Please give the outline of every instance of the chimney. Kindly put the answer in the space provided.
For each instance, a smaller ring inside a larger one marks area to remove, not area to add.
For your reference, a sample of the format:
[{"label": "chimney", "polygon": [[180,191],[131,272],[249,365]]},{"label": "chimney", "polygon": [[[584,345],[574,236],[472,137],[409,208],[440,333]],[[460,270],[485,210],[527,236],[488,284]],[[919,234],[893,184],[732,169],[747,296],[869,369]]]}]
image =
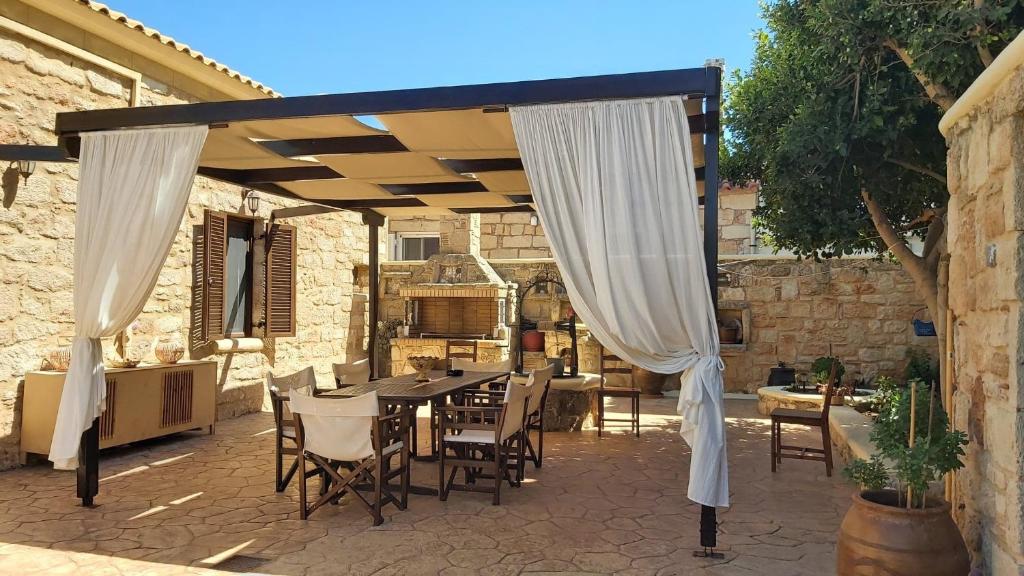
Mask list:
[{"label": "chimney", "polygon": [[479,256],[480,252],[480,215],[475,214],[459,214],[452,216],[442,216],[439,224],[440,240],[440,254],[468,254]]}]

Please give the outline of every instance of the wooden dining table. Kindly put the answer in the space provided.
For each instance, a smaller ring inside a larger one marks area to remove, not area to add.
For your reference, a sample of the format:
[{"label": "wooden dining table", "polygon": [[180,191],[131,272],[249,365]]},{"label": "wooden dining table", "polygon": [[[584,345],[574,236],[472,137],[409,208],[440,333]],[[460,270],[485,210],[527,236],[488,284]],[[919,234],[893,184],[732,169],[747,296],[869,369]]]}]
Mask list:
[{"label": "wooden dining table", "polygon": [[[389,377],[318,393],[319,397],[351,398],[375,391],[382,406],[396,406],[415,411],[417,407],[431,402],[435,405],[444,405],[450,400],[457,403],[461,403],[461,396],[464,391],[510,376],[505,372],[474,372],[466,371],[460,376],[448,376],[444,370],[429,371],[429,380],[425,382],[416,382],[416,374],[411,374]],[[435,430],[431,430],[431,451],[429,455],[418,455],[417,450],[416,419],[412,418],[411,440],[409,448],[412,457],[418,460],[435,460],[437,456],[437,441]],[[438,494],[436,489],[412,485],[409,492],[423,494]]]}]

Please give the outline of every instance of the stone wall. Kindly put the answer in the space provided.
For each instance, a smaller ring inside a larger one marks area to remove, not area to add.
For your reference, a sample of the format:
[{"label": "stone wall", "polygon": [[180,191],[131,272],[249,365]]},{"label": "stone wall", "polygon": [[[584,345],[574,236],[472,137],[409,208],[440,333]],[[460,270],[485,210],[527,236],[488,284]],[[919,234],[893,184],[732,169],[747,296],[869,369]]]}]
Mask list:
[{"label": "stone wall", "polygon": [[744,331],[747,338],[743,344],[723,346],[726,388],[731,392],[752,392],[766,384],[770,369],[781,360],[801,371],[807,371],[814,359],[831,354],[841,360],[846,368],[846,378],[855,378],[872,374],[893,375],[902,373],[909,348],[924,348],[935,358],[937,346],[936,337],[915,337],[911,323],[916,312],[924,307],[909,276],[896,264],[866,259],[845,259],[819,262],[761,258],[754,260],[724,260],[721,264],[729,280],[718,289],[723,317],[732,314],[749,319]]},{"label": "stone wall", "polygon": [[949,192],[948,237],[950,253],[949,306],[954,315],[954,393],[953,414],[956,427],[969,433],[969,444],[966,448],[965,469],[955,475],[954,511],[976,563],[982,565],[985,574],[1016,574],[1024,568],[1024,503],[1022,497],[1024,417],[1022,411],[1024,344],[1024,317],[1021,310],[1024,249],[1024,139],[1024,122],[1020,113],[1024,110],[1024,71],[1019,67],[1007,76],[989,99],[956,123],[947,135]]},{"label": "stone wall", "polygon": [[[77,165],[40,163],[32,176],[22,182],[15,169],[2,166],[2,204],[0,208],[0,279],[5,297],[0,300],[0,468],[13,466],[17,460],[24,372],[40,368],[42,358],[52,349],[69,343],[72,333],[72,271]],[[298,228],[298,312],[296,337],[265,341],[260,352],[214,355],[219,364],[218,418],[227,418],[262,408],[265,371],[289,372],[313,363],[322,382],[332,382],[330,362],[363,357],[366,303],[352,292],[353,268],[367,262],[367,233],[357,214],[331,214],[298,219],[293,222]],[[53,131],[55,114],[60,111],[127,106],[128,82],[101,69],[20,37],[0,32],[0,143],[56,144]],[[155,289],[139,319],[135,342],[150,342],[176,336],[187,343],[191,303],[193,226],[202,226],[204,208],[238,212],[244,206],[239,188],[197,177],[186,215]],[[169,71],[166,77],[144,77],[141,101],[144,105],[192,102],[199,99],[176,84]],[[264,195],[259,214],[267,218],[271,209],[295,204]]]},{"label": "stone wall", "polygon": [[[496,213],[480,215],[480,255],[489,260],[500,259],[543,259],[552,257],[549,245],[540,225],[531,224],[531,213]],[[751,238],[753,212],[757,204],[757,185],[733,186],[727,183],[720,188],[719,234],[719,252],[723,255],[752,254],[756,251]],[[436,216],[389,218],[388,233],[438,233],[441,218]],[[703,208],[699,220],[703,222]]]}]

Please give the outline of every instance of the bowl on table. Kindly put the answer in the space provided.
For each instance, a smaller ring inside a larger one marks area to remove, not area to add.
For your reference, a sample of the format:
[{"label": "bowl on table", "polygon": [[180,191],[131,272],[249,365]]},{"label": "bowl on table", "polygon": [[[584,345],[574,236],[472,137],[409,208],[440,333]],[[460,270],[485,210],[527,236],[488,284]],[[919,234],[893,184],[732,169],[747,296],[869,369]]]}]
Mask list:
[{"label": "bowl on table", "polygon": [[431,356],[409,356],[407,359],[408,363],[416,370],[416,382],[425,382],[429,381],[428,372],[432,369],[439,358]]}]

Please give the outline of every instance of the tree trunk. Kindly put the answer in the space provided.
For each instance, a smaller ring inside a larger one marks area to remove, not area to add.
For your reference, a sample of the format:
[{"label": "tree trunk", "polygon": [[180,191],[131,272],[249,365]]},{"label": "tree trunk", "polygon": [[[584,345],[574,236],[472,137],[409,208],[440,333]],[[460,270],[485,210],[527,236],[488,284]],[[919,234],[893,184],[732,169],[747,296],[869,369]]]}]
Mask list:
[{"label": "tree trunk", "polygon": [[[871,196],[867,190],[862,190],[861,195],[874,225],[886,247],[898,260],[914,281],[918,292],[924,301],[932,316],[933,320],[937,320],[938,308],[938,284],[937,270],[928,265],[926,259],[913,253],[902,234],[896,230],[884,212],[882,208]],[[932,249],[942,249],[937,246]]]}]

